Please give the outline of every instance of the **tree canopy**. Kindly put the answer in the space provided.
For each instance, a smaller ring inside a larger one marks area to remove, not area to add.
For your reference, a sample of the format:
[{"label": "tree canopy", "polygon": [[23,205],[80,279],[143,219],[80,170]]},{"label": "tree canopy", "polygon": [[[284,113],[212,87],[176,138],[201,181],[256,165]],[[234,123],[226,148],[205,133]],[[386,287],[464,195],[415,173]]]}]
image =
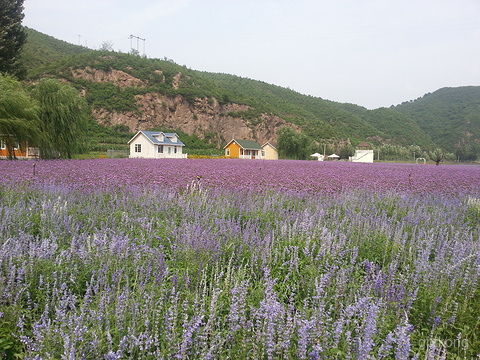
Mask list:
[{"label": "tree canopy", "polygon": [[7,145],[11,158],[13,154],[13,144],[18,144],[22,148],[28,145],[38,147],[42,158],[61,157],[71,158],[73,154],[80,152],[86,132],[85,130],[88,124],[88,107],[85,100],[79,96],[77,90],[54,79],[44,79],[34,86],[30,93],[23,89],[19,82],[12,77],[0,75],[0,137]]},{"label": "tree canopy", "polygon": [[27,145],[36,145],[39,141],[39,122],[37,116],[37,108],[36,103],[20,85],[16,80],[11,77],[0,75],[0,136],[5,142],[11,158],[13,155],[13,144],[18,143],[21,148]]},{"label": "tree canopy", "polygon": [[312,151],[313,145],[313,141],[307,136],[298,132],[293,129],[289,127],[282,127],[278,132],[278,147],[280,156],[290,159],[297,159],[295,160],[304,159],[308,159],[308,158]]},{"label": "tree canopy", "polygon": [[18,56],[26,40],[27,35],[21,24],[24,16],[23,11],[24,9],[23,4],[24,0],[0,0],[0,72],[14,74],[18,72]]},{"label": "tree canopy", "polygon": [[428,150],[427,153],[430,159],[430,160],[434,161],[436,165],[437,165],[445,159],[445,150],[437,148],[432,151]]},{"label": "tree canopy", "polygon": [[39,108],[38,115],[41,122],[41,132],[44,134],[43,141],[40,147],[42,157],[46,158],[59,156],[70,158],[81,149],[87,124],[88,112],[87,113],[88,106],[84,98],[80,97],[76,89],[68,85],[62,84],[57,80],[53,79],[43,79],[33,88],[32,95],[39,103]]}]

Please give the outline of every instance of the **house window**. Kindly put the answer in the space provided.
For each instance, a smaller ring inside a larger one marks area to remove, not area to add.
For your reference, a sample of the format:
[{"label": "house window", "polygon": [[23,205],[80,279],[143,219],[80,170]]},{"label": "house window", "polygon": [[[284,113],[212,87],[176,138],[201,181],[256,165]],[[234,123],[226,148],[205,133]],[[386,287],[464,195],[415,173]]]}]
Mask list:
[{"label": "house window", "polygon": [[157,152],[158,150],[158,153],[163,153],[163,145],[159,145],[158,148]]},{"label": "house window", "polygon": [[142,144],[135,144],[135,152],[138,153],[142,152],[141,145]]},{"label": "house window", "polygon": [[177,151],[177,147],[174,147],[174,152],[176,155]]},{"label": "house window", "polygon": [[171,152],[171,147],[168,147],[168,154],[172,153]]},{"label": "house window", "polygon": [[243,149],[240,149],[240,155],[244,155],[244,153]]},{"label": "house window", "polygon": [[226,152],[226,156],[230,156],[230,149],[227,149]]},{"label": "house window", "polygon": [[[11,144],[11,149],[14,150],[18,150],[20,149],[20,145],[18,141],[16,140],[12,140],[10,144]],[[0,139],[0,149],[5,150],[7,148],[7,144],[6,140],[2,139],[1,141]]]},{"label": "house window", "polygon": [[261,155],[263,157],[267,156],[266,155],[265,150],[262,150]]}]

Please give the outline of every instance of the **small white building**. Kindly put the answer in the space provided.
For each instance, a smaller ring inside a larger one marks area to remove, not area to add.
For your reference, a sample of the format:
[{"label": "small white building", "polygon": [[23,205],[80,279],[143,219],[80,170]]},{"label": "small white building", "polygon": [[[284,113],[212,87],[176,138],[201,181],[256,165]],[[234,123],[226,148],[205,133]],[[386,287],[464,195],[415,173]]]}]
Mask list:
[{"label": "small white building", "polygon": [[166,133],[159,131],[139,131],[128,143],[130,146],[130,158],[150,158],[154,159],[173,158],[187,158],[187,154],[183,154],[182,150],[185,145],[180,141],[176,133]]},{"label": "small white building", "polygon": [[355,155],[349,158],[350,161],[354,162],[373,163],[374,161],[374,151],[370,149],[370,145],[365,142],[361,142],[363,143],[360,143],[355,151]]}]

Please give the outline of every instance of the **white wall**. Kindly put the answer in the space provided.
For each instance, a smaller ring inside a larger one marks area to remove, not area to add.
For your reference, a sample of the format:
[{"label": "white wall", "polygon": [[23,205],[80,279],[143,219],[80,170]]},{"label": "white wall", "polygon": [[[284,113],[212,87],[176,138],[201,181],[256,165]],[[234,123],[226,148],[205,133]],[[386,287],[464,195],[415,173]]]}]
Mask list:
[{"label": "white wall", "polygon": [[[177,150],[177,153],[174,152],[174,146],[168,146],[164,145],[163,153],[158,153],[158,146],[151,143],[143,134],[139,134],[130,144],[130,158],[185,158],[188,156],[182,153],[182,146],[176,146]],[[139,153],[135,152],[135,144],[141,144],[141,152]],[[167,151],[170,147],[170,153]]]},{"label": "white wall", "polygon": [[355,162],[373,163],[374,161],[374,154],[373,150],[355,150],[355,155],[352,157],[350,157],[350,161]]},{"label": "white wall", "polygon": [[[156,154],[154,153],[154,149],[155,150],[153,145],[143,134],[139,134],[130,144],[130,158],[154,158]],[[143,150],[139,153],[135,152],[135,144],[141,144],[141,150]]]}]

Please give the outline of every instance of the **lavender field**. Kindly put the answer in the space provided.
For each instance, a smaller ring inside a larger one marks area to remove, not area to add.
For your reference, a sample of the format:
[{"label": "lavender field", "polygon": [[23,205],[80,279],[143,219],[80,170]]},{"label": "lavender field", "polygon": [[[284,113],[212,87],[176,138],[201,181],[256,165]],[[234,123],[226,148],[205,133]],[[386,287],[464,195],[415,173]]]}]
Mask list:
[{"label": "lavender field", "polygon": [[182,160],[100,159],[96,160],[26,161],[0,161],[0,359],[479,359],[480,350],[480,167],[455,165],[375,164],[302,161]]}]

